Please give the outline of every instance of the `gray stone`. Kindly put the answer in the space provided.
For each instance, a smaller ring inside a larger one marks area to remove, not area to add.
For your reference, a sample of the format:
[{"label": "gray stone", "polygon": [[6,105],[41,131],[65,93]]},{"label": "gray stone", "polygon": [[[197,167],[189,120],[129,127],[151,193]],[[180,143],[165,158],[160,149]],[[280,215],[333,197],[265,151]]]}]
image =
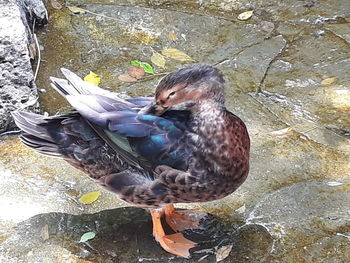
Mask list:
[{"label": "gray stone", "polygon": [[46,17],[45,8],[42,2],[38,0],[6,0],[0,2],[0,133],[15,128],[10,112],[19,109],[38,110],[37,103],[38,96],[34,80],[29,53],[28,47],[34,44],[34,39],[30,29],[35,21],[39,23],[45,21]]},{"label": "gray stone", "polygon": [[[270,68],[271,64],[278,55],[282,52],[286,45],[286,40],[280,35],[249,46],[246,48],[236,56],[233,57],[231,62],[226,65],[222,68],[224,72],[228,71],[228,75],[230,74],[232,77],[232,69],[234,72],[234,84],[237,85],[240,90],[249,91],[256,91],[260,90],[260,87],[265,78],[266,72]],[[248,75],[250,78],[246,79]]]},{"label": "gray stone", "polygon": [[[273,238],[274,242],[269,259],[273,262],[317,262],[321,257],[323,262],[345,262],[344,259],[350,259],[350,249],[348,245],[349,239],[350,216],[346,212],[350,207],[350,201],[349,180],[344,180],[334,181],[326,180],[324,181],[299,183],[282,188],[267,195],[260,201],[256,205],[250,213],[247,219],[247,224],[260,225],[267,229]],[[336,253],[338,249],[344,252],[342,254]],[[331,250],[327,249],[331,242]],[[321,250],[328,250],[327,254]]]}]

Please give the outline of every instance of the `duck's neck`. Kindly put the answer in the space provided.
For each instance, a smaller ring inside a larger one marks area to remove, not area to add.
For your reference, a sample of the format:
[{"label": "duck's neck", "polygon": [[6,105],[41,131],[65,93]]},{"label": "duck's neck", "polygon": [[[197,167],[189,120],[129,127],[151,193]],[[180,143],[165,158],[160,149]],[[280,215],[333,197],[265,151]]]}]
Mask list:
[{"label": "duck's neck", "polygon": [[202,128],[207,125],[211,126],[220,124],[222,122],[225,109],[223,105],[211,100],[207,100],[197,104],[194,108],[192,112],[192,117],[193,127],[196,131],[197,129],[195,128]]}]

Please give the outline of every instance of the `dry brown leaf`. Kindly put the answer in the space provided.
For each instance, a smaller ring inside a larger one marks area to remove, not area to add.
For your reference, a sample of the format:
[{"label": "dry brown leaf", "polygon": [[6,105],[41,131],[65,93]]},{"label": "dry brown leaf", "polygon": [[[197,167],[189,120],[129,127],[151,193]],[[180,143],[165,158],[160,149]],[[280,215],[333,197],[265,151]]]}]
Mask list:
[{"label": "dry brown leaf", "polygon": [[329,77],[331,78],[327,78],[323,80],[322,80],[321,84],[324,85],[329,85],[333,83],[334,83],[335,79],[335,77]]},{"label": "dry brown leaf", "polygon": [[136,66],[133,66],[129,68],[128,75],[134,78],[139,79],[145,76],[145,72],[143,68],[140,66],[134,67]]},{"label": "dry brown leaf", "polygon": [[128,74],[122,74],[118,76],[118,78],[120,81],[127,82],[136,82],[137,80],[136,78],[132,77]]},{"label": "dry brown leaf", "polygon": [[35,59],[37,52],[36,48],[36,44],[34,42],[28,45],[28,47],[29,55],[30,59]]},{"label": "dry brown leaf", "polygon": [[51,0],[50,2],[52,7],[55,9],[62,9],[63,5],[62,7],[62,3],[61,5],[57,0]]},{"label": "dry brown leaf", "polygon": [[75,6],[67,6],[67,7],[72,13],[77,14],[82,14],[86,13],[86,10]]},{"label": "dry brown leaf", "polygon": [[172,32],[171,32],[168,34],[168,38],[174,41],[178,38],[177,37],[176,33]]},{"label": "dry brown leaf", "polygon": [[157,52],[154,52],[152,56],[151,57],[151,62],[156,65],[162,68],[166,67],[165,66],[166,61],[165,60],[164,56]]},{"label": "dry brown leaf", "polygon": [[241,20],[243,21],[247,20],[252,17],[254,11],[252,10],[244,12],[240,14],[239,14],[237,18],[239,19],[237,20]]},{"label": "dry brown leaf", "polygon": [[174,48],[169,48],[161,51],[162,55],[172,58],[179,61],[196,61],[193,59],[185,53],[184,52]]}]

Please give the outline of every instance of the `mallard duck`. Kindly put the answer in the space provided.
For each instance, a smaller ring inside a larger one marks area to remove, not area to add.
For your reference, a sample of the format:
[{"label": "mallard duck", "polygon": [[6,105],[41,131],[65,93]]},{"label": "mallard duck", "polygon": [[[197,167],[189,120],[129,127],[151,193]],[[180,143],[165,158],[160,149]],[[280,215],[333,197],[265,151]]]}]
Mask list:
[{"label": "mallard duck", "polygon": [[[102,186],[115,193],[122,199],[137,206],[149,209],[152,217],[154,237],[166,251],[185,258],[190,256],[190,249],[196,246],[196,243],[184,237],[180,231],[187,228],[197,228],[200,217],[186,211],[175,211],[173,203],[203,202],[220,199],[234,192],[245,180],[248,174],[250,139],[244,122],[225,108],[225,99],[224,78],[217,68],[204,64],[196,64],[166,75],[156,87],[155,97],[142,97],[123,99],[116,94],[99,88],[93,84],[86,82],[67,69],[61,69],[67,80],[51,77],[52,87],[68,100],[75,110],[69,114],[47,117],[27,112],[14,112],[13,116],[17,125],[25,133],[20,137],[23,143],[44,155],[62,158],[75,167],[82,170]],[[176,234],[166,234],[161,221],[163,216],[170,227],[174,230]]]}]

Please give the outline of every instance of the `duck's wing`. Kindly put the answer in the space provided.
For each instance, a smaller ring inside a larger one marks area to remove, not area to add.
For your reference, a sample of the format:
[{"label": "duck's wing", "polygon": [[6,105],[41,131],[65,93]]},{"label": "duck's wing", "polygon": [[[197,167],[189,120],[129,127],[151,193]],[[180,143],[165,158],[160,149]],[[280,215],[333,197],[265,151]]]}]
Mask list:
[{"label": "duck's wing", "polygon": [[[117,152],[110,148],[106,143],[91,127],[79,113],[72,113],[64,115],[47,117],[33,113],[16,111],[12,113],[17,126],[25,133],[20,136],[22,142],[29,147],[35,150],[39,153],[47,156],[60,158],[65,160],[75,167],[80,169],[86,173],[91,177],[95,179],[99,179],[107,175],[120,172],[131,167],[125,160],[125,156],[121,156],[120,152]],[[147,170],[143,174],[147,175]]]},{"label": "duck's wing", "polygon": [[161,117],[140,113],[139,110],[153,101],[153,99],[145,97],[126,99],[120,99],[115,94],[111,95],[103,90],[92,84],[84,81],[67,69],[62,70],[67,80],[51,78],[52,85],[59,93],[65,97],[68,101],[87,121],[92,127],[116,152],[121,154],[130,165],[147,169],[151,169],[160,164],[174,165],[178,166],[181,162],[187,153],[183,151],[178,151],[178,147],[173,147],[184,134],[184,128],[180,125],[181,121],[173,117]]},{"label": "duck's wing", "polygon": [[[182,161],[180,160],[185,160],[184,156],[185,152],[178,151],[177,143],[184,134],[184,128],[178,125],[174,120],[156,116],[140,113],[134,110],[122,109],[118,106],[115,107],[109,104],[111,99],[103,96],[89,95],[81,95],[77,96],[71,96],[67,98],[71,105],[88,121],[108,138],[109,143],[117,146],[122,149],[121,141],[129,147],[125,149],[138,159],[147,160],[152,168],[160,164],[175,165]],[[145,166],[145,161],[141,164]]]},{"label": "duck's wing", "polygon": [[124,99],[127,101],[141,108],[145,107],[154,101],[154,98],[152,97],[136,97],[134,98],[130,98]]}]

